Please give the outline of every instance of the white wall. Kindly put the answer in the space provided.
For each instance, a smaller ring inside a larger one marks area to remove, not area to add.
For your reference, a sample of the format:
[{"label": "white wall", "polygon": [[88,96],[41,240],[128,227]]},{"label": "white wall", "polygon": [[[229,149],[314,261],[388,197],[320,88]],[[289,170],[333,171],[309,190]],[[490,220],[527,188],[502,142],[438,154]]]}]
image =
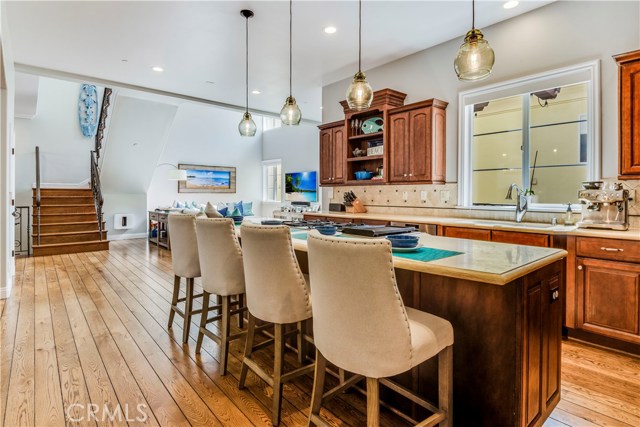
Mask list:
[{"label": "white wall", "polygon": [[[78,99],[81,84],[72,82],[42,77],[40,81],[38,100],[38,114],[32,119],[15,118],[16,146],[16,188],[18,205],[32,206],[32,186],[35,181],[35,147],[40,145],[41,183],[78,184],[90,178],[90,151],[94,149],[94,137],[83,137],[78,120]],[[98,88],[99,102],[101,102],[103,88]]]},{"label": "white wall", "polygon": [[[290,172],[319,171],[319,131],[317,126],[303,123],[298,126],[285,126],[264,132],[262,146],[262,160],[273,160],[280,159],[282,162],[282,173]],[[272,216],[273,209],[278,209],[283,203],[263,203],[262,216]]]},{"label": "white wall", "polygon": [[8,25],[5,10],[5,2],[0,2],[0,174],[0,239],[0,298],[5,298],[9,296],[13,284],[14,260],[12,253],[14,242],[14,219],[12,215],[13,209],[11,201],[15,192],[13,175],[14,165],[14,156],[10,153],[15,144],[13,135],[14,121],[14,90],[15,74],[8,30]]},{"label": "white wall", "polygon": [[[613,177],[617,175],[617,130],[618,126],[617,105],[617,66],[610,56],[640,48],[640,1],[559,1],[481,30],[495,51],[496,61],[492,75],[485,80],[475,83],[462,83],[457,80],[453,67],[453,61],[464,36],[379,67],[365,71],[374,90],[392,88],[408,94],[406,104],[429,98],[437,98],[450,102],[447,111],[447,181],[457,181],[458,119],[458,92],[544,71],[596,59],[601,60],[602,144],[602,177]],[[351,77],[323,87],[323,123],[334,121],[345,117],[338,101],[343,100]]]},{"label": "white wall", "polygon": [[151,211],[157,207],[170,205],[176,200],[203,203],[210,202],[252,201],[254,205],[254,212],[259,214],[262,189],[261,163],[262,157],[262,125],[260,117],[254,116],[258,130],[256,137],[240,137],[237,127],[243,113],[209,106],[185,102],[180,105],[169,133],[164,151],[156,164],[169,163],[176,165],[180,163],[187,164],[236,167],[236,194],[218,193],[177,193],[177,181],[168,181],[167,176],[170,166],[156,166],[147,194],[147,206]]}]

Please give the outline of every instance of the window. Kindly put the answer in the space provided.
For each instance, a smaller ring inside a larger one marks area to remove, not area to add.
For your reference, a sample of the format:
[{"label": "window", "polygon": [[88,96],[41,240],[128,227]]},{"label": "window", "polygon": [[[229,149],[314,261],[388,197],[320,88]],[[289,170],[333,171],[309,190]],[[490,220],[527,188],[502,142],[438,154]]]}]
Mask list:
[{"label": "window", "polygon": [[281,160],[270,160],[268,161],[263,161],[262,165],[263,173],[263,201],[268,202],[282,202],[282,185]]},{"label": "window", "polygon": [[599,179],[598,118],[596,113],[598,64],[595,62],[461,94],[461,133],[464,137],[460,154],[460,204],[464,206],[507,206],[515,204],[515,200],[506,200],[505,195],[510,185],[515,183],[530,196],[531,209],[557,209],[568,203],[578,203],[577,194],[582,181]]},{"label": "window", "polygon": [[279,128],[282,126],[282,122],[280,118],[262,116],[262,121],[263,127],[262,125],[263,132],[266,131],[277,128]]}]

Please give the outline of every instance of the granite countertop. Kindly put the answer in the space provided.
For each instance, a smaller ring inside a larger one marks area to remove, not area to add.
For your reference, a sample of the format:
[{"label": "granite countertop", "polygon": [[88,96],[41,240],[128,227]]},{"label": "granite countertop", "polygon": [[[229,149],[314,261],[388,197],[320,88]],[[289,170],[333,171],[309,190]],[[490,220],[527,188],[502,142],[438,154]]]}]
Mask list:
[{"label": "granite countertop", "polygon": [[495,229],[543,234],[571,235],[583,237],[591,237],[610,238],[640,241],[640,229],[630,229],[626,231],[578,228],[575,226],[553,225],[542,223],[523,223],[519,224],[510,221],[487,220],[472,218],[432,217],[413,215],[401,215],[374,213],[361,213],[321,212],[309,212],[306,214],[335,218],[348,217],[346,218],[380,220],[418,224],[432,224],[448,226],[456,226],[470,228]]}]

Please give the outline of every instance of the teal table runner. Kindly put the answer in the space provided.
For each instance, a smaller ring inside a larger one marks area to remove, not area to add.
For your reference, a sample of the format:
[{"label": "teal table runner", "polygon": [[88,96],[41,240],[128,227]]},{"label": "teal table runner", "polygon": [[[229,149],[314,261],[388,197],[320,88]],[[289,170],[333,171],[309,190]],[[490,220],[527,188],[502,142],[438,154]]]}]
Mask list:
[{"label": "teal table runner", "polygon": [[[393,252],[394,256],[400,257],[417,261],[427,262],[449,257],[462,254],[462,252],[431,248],[426,247],[422,247],[413,252]],[[292,231],[292,238],[306,241],[308,238],[308,231],[299,230],[297,231]],[[343,237],[347,238],[349,236],[339,235],[336,237]]]}]

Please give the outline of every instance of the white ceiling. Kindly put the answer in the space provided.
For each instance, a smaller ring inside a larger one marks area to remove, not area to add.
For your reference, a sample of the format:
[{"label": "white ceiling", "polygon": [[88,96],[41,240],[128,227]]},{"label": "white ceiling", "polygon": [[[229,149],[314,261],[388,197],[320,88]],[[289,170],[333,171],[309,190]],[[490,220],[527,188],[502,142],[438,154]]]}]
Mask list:
[{"label": "white ceiling", "polygon": [[[17,63],[150,88],[236,105],[244,105],[244,20],[238,12],[244,8],[251,8],[256,14],[250,21],[250,90],[257,89],[263,93],[249,96],[250,107],[278,113],[288,93],[288,1],[119,2],[56,2],[8,1],[7,10],[14,58]],[[294,5],[294,58],[293,93],[300,105],[305,118],[320,121],[321,87],[352,75],[357,69],[357,1],[321,1],[295,0]],[[463,35],[471,27],[471,1],[380,1],[368,0],[363,2],[363,71]],[[478,0],[476,27],[482,28],[547,4],[554,0],[524,0],[514,9],[507,10],[502,7],[504,1]],[[338,31],[332,35],[324,34],[323,27],[334,25]],[[159,65],[166,70],[159,74],[150,69]],[[451,51],[452,63],[456,52]]]}]

